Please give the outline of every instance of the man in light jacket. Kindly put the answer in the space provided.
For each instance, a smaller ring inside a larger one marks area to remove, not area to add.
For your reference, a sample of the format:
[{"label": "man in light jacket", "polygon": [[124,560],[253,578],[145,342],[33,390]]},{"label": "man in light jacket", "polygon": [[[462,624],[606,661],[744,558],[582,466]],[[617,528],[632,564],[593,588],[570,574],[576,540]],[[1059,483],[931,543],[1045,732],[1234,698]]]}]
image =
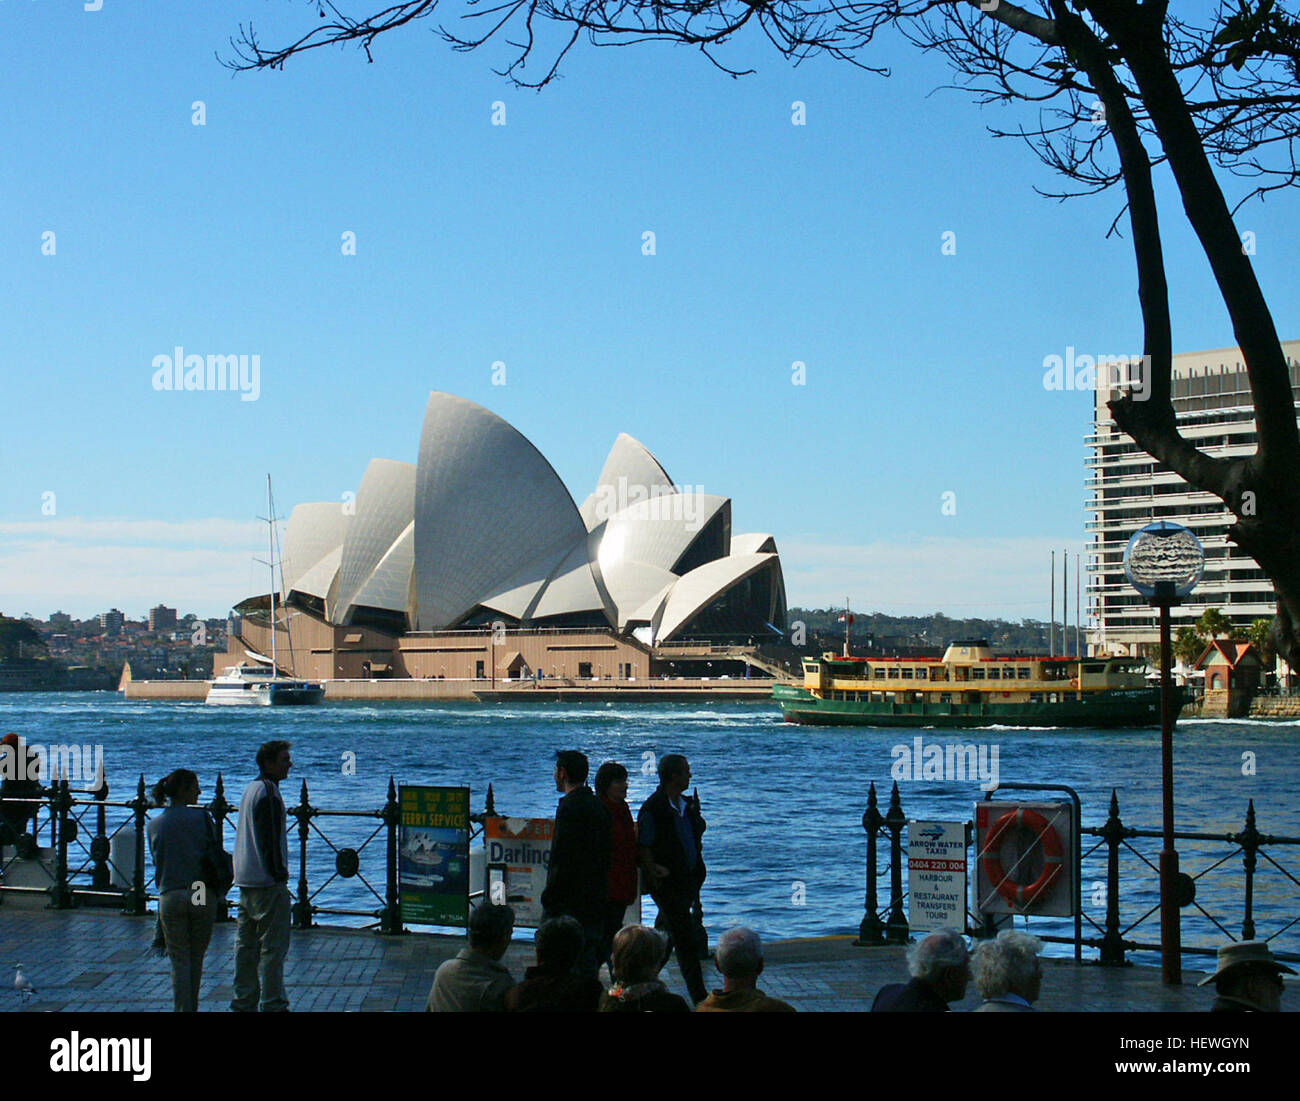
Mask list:
[{"label": "man in light jacket", "polygon": [[288,949],[291,918],[288,861],[287,811],[278,786],[291,770],[290,742],[276,740],[263,744],[255,757],[261,774],[245,790],[240,803],[234,860],[234,885],[239,888],[238,928],[236,933],[234,991],[231,1009],[237,1012],[286,1012],[289,1006],[283,980],[284,964]]}]

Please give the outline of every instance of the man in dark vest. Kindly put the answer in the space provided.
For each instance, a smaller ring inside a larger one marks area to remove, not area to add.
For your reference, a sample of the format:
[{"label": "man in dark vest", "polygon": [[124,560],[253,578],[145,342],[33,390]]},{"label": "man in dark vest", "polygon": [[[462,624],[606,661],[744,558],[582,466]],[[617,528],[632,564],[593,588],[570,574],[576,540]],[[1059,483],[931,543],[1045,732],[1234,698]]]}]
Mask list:
[{"label": "man in dark vest", "polygon": [[594,979],[598,974],[612,847],[612,827],[609,811],[586,783],[589,767],[588,757],[577,751],[569,750],[556,753],[555,784],[563,796],[558,805],[546,887],[540,899],[547,918],[563,915],[574,917],[583,929],[583,948],[574,969],[575,974]]},{"label": "man in dark vest", "polygon": [[684,796],[692,776],[688,760],[682,755],[665,755],[658,763],[659,787],[641,808],[638,817],[638,854],[646,883],[660,913],[656,925],[668,932],[676,952],[679,966],[693,1002],[698,1005],[709,995],[701,971],[699,938],[701,929],[692,911],[698,905],[700,889],[706,875],[701,840],[706,824],[700,814],[698,800]]}]

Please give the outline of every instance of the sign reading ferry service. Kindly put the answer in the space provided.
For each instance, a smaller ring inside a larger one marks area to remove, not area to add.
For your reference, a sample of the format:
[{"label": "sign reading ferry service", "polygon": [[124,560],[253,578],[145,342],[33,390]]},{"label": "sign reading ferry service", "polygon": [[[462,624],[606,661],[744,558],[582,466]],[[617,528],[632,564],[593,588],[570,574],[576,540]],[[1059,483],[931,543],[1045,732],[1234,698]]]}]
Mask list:
[{"label": "sign reading ferry service", "polygon": [[510,905],[515,912],[515,927],[537,927],[542,921],[541,895],[546,885],[555,823],[553,819],[520,819],[493,817],[485,820],[484,831],[488,882],[486,895],[491,901]]},{"label": "sign reading ferry service", "polygon": [[912,930],[930,932],[946,930],[962,931],[965,927],[965,907],[967,891],[966,823],[913,821],[908,824],[909,923]]},{"label": "sign reading ferry service", "polygon": [[403,922],[408,923],[466,927],[469,913],[469,880],[470,788],[401,785],[399,789],[399,888]]}]

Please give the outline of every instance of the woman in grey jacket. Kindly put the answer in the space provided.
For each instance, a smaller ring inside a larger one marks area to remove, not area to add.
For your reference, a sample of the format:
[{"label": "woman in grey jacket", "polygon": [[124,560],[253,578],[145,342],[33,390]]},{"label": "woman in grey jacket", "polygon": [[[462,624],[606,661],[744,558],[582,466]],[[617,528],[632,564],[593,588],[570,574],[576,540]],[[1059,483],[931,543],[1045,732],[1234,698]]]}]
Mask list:
[{"label": "woman in grey jacket", "polygon": [[148,822],[147,835],[156,870],[160,921],[171,963],[174,1007],[175,1012],[197,1012],[203,961],[212,934],[217,898],[203,881],[204,858],[219,868],[219,845],[214,822],[206,809],[195,805],[201,792],[197,775],[188,769],[176,769],[154,787],[154,802],[160,805],[166,800],[166,809]]}]

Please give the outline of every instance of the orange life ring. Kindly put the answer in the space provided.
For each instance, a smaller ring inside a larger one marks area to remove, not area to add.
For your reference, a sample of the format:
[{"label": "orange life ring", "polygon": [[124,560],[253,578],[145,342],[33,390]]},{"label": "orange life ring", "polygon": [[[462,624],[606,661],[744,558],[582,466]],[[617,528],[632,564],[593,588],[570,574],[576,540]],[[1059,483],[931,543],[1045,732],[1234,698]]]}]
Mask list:
[{"label": "orange life ring", "polygon": [[[986,835],[981,860],[985,874],[1001,896],[1017,906],[1027,907],[1051,887],[1059,875],[1063,866],[1064,852],[1059,834],[1043,815],[1032,809],[1019,808],[1002,815]],[[1043,869],[1035,881],[1027,885],[1017,884],[1011,881],[1004,870],[997,850],[1004,834],[1014,826],[1022,826],[1035,832],[1043,847],[1044,861]]]}]

